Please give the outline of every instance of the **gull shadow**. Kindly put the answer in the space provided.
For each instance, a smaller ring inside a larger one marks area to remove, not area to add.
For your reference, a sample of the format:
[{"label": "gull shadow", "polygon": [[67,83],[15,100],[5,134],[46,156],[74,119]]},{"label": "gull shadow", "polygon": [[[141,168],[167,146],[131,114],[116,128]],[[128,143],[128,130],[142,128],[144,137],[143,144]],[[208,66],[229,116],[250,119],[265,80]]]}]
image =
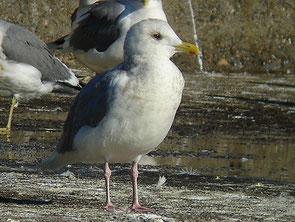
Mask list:
[{"label": "gull shadow", "polygon": [[230,96],[216,95],[206,95],[210,97],[220,98],[229,99],[233,99],[241,101],[252,102],[259,102],[269,104],[285,106],[290,107],[295,107],[295,103],[293,102],[278,101],[274,100],[262,99],[255,99],[243,97],[234,97]]},{"label": "gull shadow", "polygon": [[1,197],[0,195],[0,203],[11,203],[23,205],[47,205],[52,203],[52,201],[50,200],[36,200],[24,199],[20,199],[5,197]]}]

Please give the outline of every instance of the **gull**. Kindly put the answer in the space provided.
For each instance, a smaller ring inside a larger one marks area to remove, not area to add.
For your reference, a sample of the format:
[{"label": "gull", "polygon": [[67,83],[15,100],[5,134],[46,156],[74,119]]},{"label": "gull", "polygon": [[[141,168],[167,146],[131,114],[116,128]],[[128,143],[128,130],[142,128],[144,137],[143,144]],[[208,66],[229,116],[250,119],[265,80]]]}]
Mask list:
[{"label": "gull", "polygon": [[72,52],[81,63],[98,73],[102,72],[114,67],[123,61],[123,46],[127,31],[129,30],[132,25],[142,20],[150,18],[159,19],[167,21],[166,16],[162,8],[162,0],[110,0],[108,1],[98,1],[94,3],[91,0],[90,2],[80,1],[80,6],[74,13],[72,17],[72,29],[71,33],[51,43],[47,43],[50,49],[57,49],[66,52]]},{"label": "gull", "polygon": [[71,16],[71,28],[72,30],[76,28],[77,27],[79,22],[84,18],[88,16],[87,13],[91,8],[91,4],[92,5],[100,0],[80,0],[79,3],[79,7],[75,9],[75,10]]},{"label": "gull", "polygon": [[79,89],[80,87],[78,79],[75,76],[67,67],[51,54],[46,44],[35,35],[23,27],[6,21],[0,20],[0,96],[12,96],[12,101],[8,121],[6,128],[1,128],[0,130],[2,134],[8,134],[11,130],[11,126],[13,111],[18,102],[22,100],[27,100],[40,97],[42,95],[51,92],[55,89],[72,87]]},{"label": "gull", "polygon": [[137,211],[152,211],[152,209],[142,207],[139,202],[137,185],[138,171],[138,163],[141,157],[156,148],[163,140],[170,129],[181,100],[184,83],[184,79],[181,72],[169,58],[177,52],[187,52],[191,54],[198,54],[198,49],[195,45],[181,41],[166,21],[154,19],[148,19],[135,24],[128,32],[124,45],[124,61],[116,67],[95,77],[79,92],[70,109],[59,143],[54,152],[39,166],[52,169],[79,162],[85,162],[104,163],[104,172],[106,192],[106,200],[105,209],[110,210],[117,209],[111,201],[110,194],[110,184],[111,170],[108,163],[117,163],[132,162],[131,173],[131,178],[133,189],[133,201],[130,210]]}]

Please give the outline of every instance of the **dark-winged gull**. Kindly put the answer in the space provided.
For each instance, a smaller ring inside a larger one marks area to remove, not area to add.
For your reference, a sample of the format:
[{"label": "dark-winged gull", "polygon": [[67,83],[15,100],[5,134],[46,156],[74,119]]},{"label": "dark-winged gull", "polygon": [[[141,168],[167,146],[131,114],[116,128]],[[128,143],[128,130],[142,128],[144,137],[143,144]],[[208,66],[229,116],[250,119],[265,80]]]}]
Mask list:
[{"label": "dark-winged gull", "polygon": [[[114,67],[123,61],[123,44],[127,32],[132,25],[142,20],[150,18],[159,19],[167,21],[165,14],[162,8],[162,0],[112,0],[110,1],[99,1],[91,5],[84,4],[80,6],[72,18],[72,30],[70,34],[57,40],[54,42],[48,44],[49,48],[64,51],[73,52],[76,57],[80,62],[98,73]],[[86,13],[82,14],[81,11],[90,8]]]},{"label": "dark-winged gull", "polygon": [[79,3],[79,7],[75,9],[75,10],[71,16],[71,28],[72,30],[76,28],[78,24],[83,18],[87,17],[87,11],[89,11],[94,3],[98,2],[100,0],[80,0]]},{"label": "dark-winged gull", "polygon": [[141,157],[157,147],[166,136],[172,124],[177,109],[181,101],[184,79],[179,69],[171,62],[170,57],[177,52],[187,52],[191,54],[198,54],[198,48],[194,45],[181,41],[166,21],[152,19],[148,19],[135,24],[128,32],[124,46],[124,61],[114,69],[102,73],[91,80],[78,94],[68,114],[60,141],[55,151],[40,166],[51,169],[78,162],[105,162],[104,172],[106,188],[106,210],[116,209],[110,199],[110,190],[109,190],[111,171],[108,163],[120,162],[119,163],[132,161],[131,174],[133,189],[133,201],[130,209],[136,211],[149,211],[149,209],[141,207],[138,200],[137,184],[138,170],[138,162]]},{"label": "dark-winged gull", "polygon": [[37,36],[21,26],[0,20],[0,96],[13,96],[8,122],[6,128],[1,128],[1,133],[9,133],[11,128],[11,124],[14,107],[17,101],[37,98],[44,94],[51,92],[55,89],[63,87],[80,87],[78,79],[75,76],[67,67],[51,54],[48,48],[44,42],[40,40]]}]

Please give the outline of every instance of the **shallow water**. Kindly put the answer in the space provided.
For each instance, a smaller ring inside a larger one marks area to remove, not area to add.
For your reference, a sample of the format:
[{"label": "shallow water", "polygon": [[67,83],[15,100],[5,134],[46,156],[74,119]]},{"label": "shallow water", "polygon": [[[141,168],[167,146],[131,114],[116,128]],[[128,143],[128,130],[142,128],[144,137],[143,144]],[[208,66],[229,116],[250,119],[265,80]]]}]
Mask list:
[{"label": "shallow water", "polygon": [[[257,75],[245,74],[210,74],[186,75],[186,86],[181,106],[178,111],[174,124],[165,141],[154,151],[150,153],[148,158],[144,158],[143,164],[158,165],[167,165],[174,169],[180,174],[228,176],[249,177],[286,181],[295,181],[295,75],[283,75],[261,74]],[[54,148],[58,141],[66,114],[74,96],[58,94],[45,96],[41,99],[26,103],[21,103],[15,113],[13,123],[13,130],[8,143],[6,136],[0,135],[0,162],[10,161],[10,164],[21,162],[28,163],[33,165],[38,161],[45,158]],[[10,98],[1,98],[1,126],[5,125],[9,107]]]}]

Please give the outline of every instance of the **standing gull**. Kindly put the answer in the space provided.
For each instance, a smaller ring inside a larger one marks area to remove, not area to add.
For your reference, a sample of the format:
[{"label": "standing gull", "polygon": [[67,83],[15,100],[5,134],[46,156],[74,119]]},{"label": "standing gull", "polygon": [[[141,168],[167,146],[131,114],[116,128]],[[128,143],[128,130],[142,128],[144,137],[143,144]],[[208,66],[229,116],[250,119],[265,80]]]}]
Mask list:
[{"label": "standing gull", "polygon": [[[70,34],[55,41],[55,42],[47,44],[50,49],[57,49],[64,51],[73,52],[76,57],[80,62],[98,73],[114,67],[123,61],[123,46],[127,31],[129,30],[132,25],[142,20],[150,18],[159,19],[166,21],[168,21],[162,8],[162,0],[110,0],[108,1],[99,1],[91,5],[81,4],[72,17],[72,30]],[[84,8],[90,8],[87,12],[83,14],[80,12],[86,9]]]},{"label": "standing gull", "polygon": [[198,54],[198,48],[194,45],[182,42],[165,20],[148,19],[135,24],[128,32],[124,46],[124,61],[114,69],[104,72],[91,80],[78,94],[69,112],[60,141],[56,149],[40,166],[51,169],[78,162],[105,162],[104,172],[106,188],[106,210],[116,209],[110,199],[110,190],[109,190],[111,171],[108,163],[120,162],[119,163],[132,161],[131,176],[133,188],[133,201],[130,209],[137,211],[150,211],[150,209],[141,207],[138,200],[137,183],[138,172],[137,168],[140,158],[157,147],[166,136],[172,124],[177,109],[181,100],[184,81],[182,74],[178,68],[171,62],[170,57],[177,52],[187,52],[191,54]]},{"label": "standing gull", "polygon": [[0,21],[0,96],[13,96],[8,122],[6,128],[0,128],[1,133],[9,133],[11,129],[11,124],[14,107],[17,101],[37,98],[44,94],[51,92],[55,89],[71,87],[80,87],[78,80],[72,72],[67,67],[51,54],[45,43],[41,41],[38,37],[23,27],[1,20]]}]

